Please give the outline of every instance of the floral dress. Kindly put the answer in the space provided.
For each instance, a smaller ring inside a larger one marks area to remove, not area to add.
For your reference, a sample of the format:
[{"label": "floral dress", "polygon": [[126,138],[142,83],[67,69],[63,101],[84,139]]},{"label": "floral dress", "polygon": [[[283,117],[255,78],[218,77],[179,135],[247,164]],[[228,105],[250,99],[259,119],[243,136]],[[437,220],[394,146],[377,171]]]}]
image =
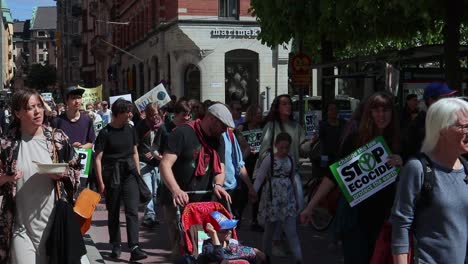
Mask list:
[{"label": "floral dress", "polygon": [[[62,130],[55,130],[47,126],[42,126],[42,128],[46,141],[48,151],[52,160],[56,160],[60,163],[69,163],[68,177],[64,178],[62,181],[69,201],[73,201],[73,196],[79,185],[80,165],[78,162],[78,156],[69,142],[67,137]],[[4,195],[0,209],[0,264],[9,263],[15,212],[15,204],[16,184],[11,183],[7,183],[0,187],[0,195]],[[8,171],[15,171],[16,167],[21,139],[21,132],[16,128],[11,128],[9,132],[5,137],[0,139],[0,173],[4,173]]]},{"label": "floral dress", "polygon": [[[271,158],[269,157],[264,158],[258,172],[258,176],[256,180],[263,182],[265,179],[265,183],[262,192],[259,208],[258,219],[259,223],[264,224],[268,222],[284,221],[289,217],[297,217],[297,207],[295,185],[293,184],[294,178],[292,158],[288,156],[288,157],[281,159],[274,159],[273,171],[273,175],[270,174],[271,166]],[[262,184],[260,183],[256,183],[255,185]]]}]

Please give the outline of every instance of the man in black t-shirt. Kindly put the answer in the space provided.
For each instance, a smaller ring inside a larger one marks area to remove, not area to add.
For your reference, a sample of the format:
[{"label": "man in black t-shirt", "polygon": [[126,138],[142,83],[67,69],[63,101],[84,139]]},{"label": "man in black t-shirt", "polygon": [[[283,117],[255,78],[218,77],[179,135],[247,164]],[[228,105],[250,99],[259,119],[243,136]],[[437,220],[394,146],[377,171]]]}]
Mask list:
[{"label": "man in black t-shirt", "polygon": [[170,224],[169,230],[173,253],[175,255],[179,253],[178,246],[179,235],[177,232],[175,206],[185,206],[188,202],[207,201],[211,200],[211,194],[203,195],[188,195],[187,191],[211,191],[219,198],[225,198],[230,204],[231,200],[229,195],[223,187],[225,175],[224,174],[224,150],[221,143],[221,135],[229,127],[234,127],[234,123],[230,112],[224,104],[218,103],[208,108],[208,113],[201,121],[197,120],[178,127],[168,136],[167,145],[162,159],[160,165],[160,172],[165,186],[162,189],[162,197],[161,201],[165,208],[166,222]]}]

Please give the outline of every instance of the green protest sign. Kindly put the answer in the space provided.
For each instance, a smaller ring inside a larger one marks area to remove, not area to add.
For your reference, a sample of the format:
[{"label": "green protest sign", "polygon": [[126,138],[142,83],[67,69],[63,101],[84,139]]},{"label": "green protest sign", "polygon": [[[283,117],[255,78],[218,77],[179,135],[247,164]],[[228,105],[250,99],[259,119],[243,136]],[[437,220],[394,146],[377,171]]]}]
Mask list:
[{"label": "green protest sign", "polygon": [[80,177],[87,178],[90,172],[91,165],[92,159],[91,160],[92,153],[92,149],[79,148],[75,148],[75,150],[78,154],[78,155],[82,168],[80,172]]},{"label": "green protest sign", "polygon": [[348,156],[341,160],[331,165],[330,168],[343,194],[352,207],[371,196],[395,181],[400,169],[391,166],[387,163],[387,159],[391,152],[386,143],[383,137],[377,137],[365,145],[360,147]]},{"label": "green protest sign", "polygon": [[245,139],[249,145],[252,151],[255,153],[259,152],[262,141],[262,135],[263,131],[260,129],[252,129],[254,130],[250,130],[242,132],[242,134]]}]

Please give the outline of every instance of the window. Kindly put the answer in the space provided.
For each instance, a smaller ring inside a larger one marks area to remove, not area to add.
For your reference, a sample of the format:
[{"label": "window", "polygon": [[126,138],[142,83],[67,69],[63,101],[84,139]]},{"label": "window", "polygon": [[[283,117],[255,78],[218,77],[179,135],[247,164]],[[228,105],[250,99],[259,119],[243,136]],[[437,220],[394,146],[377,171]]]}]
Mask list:
[{"label": "window", "polygon": [[239,0],[219,0],[219,17],[228,18],[238,19],[239,17]]},{"label": "window", "polygon": [[45,31],[38,31],[38,36],[41,37],[45,37],[46,35],[45,36]]},{"label": "window", "polygon": [[44,49],[44,43],[42,42],[38,42],[38,49]]},{"label": "window", "polygon": [[39,62],[43,62],[44,60],[44,54],[39,54]]}]

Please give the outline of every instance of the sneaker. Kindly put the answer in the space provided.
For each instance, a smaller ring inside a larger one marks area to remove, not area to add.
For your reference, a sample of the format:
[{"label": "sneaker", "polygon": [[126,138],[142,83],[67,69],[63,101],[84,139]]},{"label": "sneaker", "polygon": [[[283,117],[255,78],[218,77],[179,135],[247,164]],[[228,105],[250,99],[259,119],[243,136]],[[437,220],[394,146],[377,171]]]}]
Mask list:
[{"label": "sneaker", "polygon": [[112,249],[112,253],[111,251],[110,257],[116,259],[120,258],[121,252],[121,246],[119,245],[114,245]]},{"label": "sneaker", "polygon": [[130,261],[136,261],[140,260],[145,259],[147,258],[147,254],[142,250],[141,250],[139,246],[134,246],[132,250],[131,249],[131,254]]},{"label": "sneaker", "polygon": [[146,219],[142,222],[142,226],[146,227],[147,228],[154,228],[155,226],[160,224],[161,223],[157,220],[155,220],[148,218],[150,219]]}]

